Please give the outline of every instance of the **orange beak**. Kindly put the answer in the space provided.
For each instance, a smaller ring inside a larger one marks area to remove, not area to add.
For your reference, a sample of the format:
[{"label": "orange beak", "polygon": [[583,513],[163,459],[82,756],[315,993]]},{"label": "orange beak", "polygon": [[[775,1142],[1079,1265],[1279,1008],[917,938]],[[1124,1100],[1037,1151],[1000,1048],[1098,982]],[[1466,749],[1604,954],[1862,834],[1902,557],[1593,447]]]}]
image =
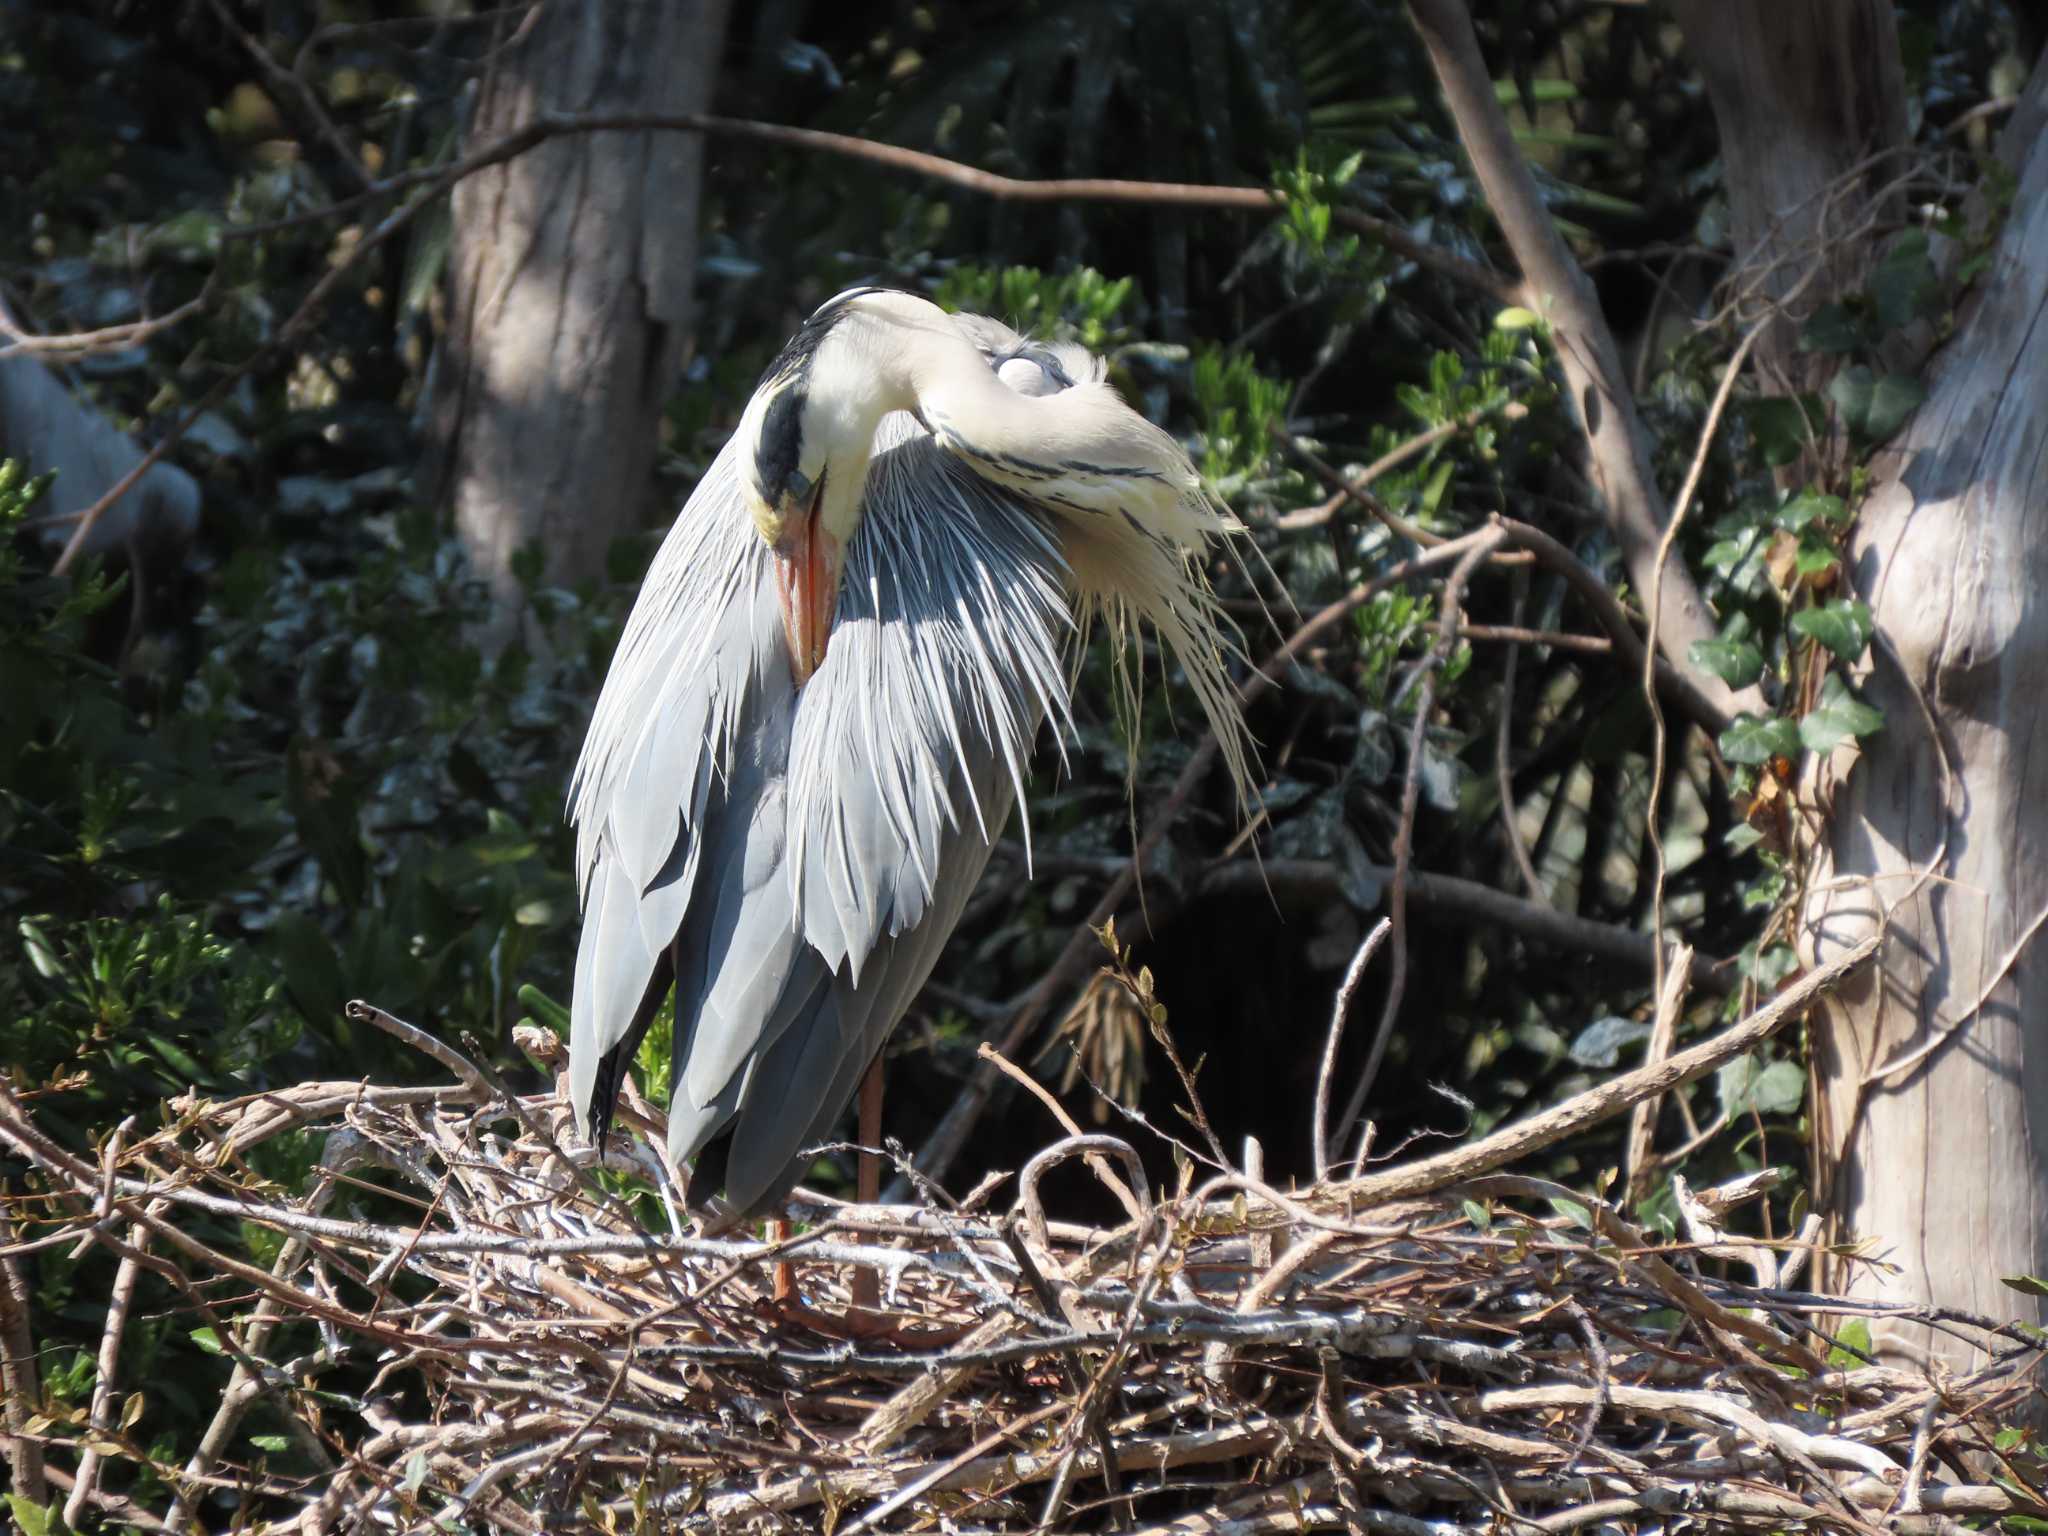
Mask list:
[{"label": "orange beak", "polygon": [[803,687],[824,660],[836,611],[843,558],[842,546],[818,524],[816,498],[802,514],[790,517],[773,551],[786,640],[796,686]]}]

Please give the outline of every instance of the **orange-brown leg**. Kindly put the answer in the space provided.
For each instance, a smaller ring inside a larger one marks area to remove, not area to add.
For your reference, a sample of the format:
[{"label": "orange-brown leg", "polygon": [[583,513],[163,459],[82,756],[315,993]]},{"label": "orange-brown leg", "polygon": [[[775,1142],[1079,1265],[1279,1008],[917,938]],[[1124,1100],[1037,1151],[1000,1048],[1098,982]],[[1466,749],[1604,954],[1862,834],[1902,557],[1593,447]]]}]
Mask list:
[{"label": "orange-brown leg", "polygon": [[[884,1053],[878,1052],[861,1080],[858,1103],[858,1137],[862,1150],[857,1153],[857,1197],[861,1203],[872,1205],[880,1199],[881,1163],[879,1154],[870,1149],[880,1146],[884,1081]],[[878,1275],[873,1269],[857,1268],[851,1277],[850,1300],[855,1309],[876,1310],[880,1300]]]},{"label": "orange-brown leg", "polygon": [[[777,1306],[789,1303],[796,1295],[793,1266],[788,1259],[780,1259],[775,1262],[772,1273],[772,1297]],[[767,1225],[767,1238],[772,1245],[787,1241],[790,1235],[790,1222],[785,1218],[770,1219]]]}]

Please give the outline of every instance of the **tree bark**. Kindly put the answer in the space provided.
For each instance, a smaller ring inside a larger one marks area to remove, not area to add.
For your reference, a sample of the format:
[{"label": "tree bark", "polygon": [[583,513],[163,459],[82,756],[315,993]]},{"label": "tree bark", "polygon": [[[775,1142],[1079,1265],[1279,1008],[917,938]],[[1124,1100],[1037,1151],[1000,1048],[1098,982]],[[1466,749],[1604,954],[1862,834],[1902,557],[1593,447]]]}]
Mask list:
[{"label": "tree bark", "polygon": [[[2028,599],[2048,578],[2048,371],[2039,364],[2048,313],[2048,156],[2033,149],[2048,102],[2048,70],[2038,70],[2007,149],[2025,179],[1972,310],[1929,372],[1929,397],[1874,469],[1849,552],[1855,588],[1871,605],[1878,637],[1863,690],[1887,714],[1884,732],[1822,773],[1831,782],[1800,925],[1805,958],[1821,964],[1888,921],[1884,963],[1823,1002],[1813,1023],[1815,1194],[1839,1238],[1865,1238],[1893,1270],[1845,1260],[1828,1277],[1837,1290],[2005,1316],[2038,1311],[1998,1280],[2048,1269],[2048,1049],[2025,1049],[2048,1004],[2048,972],[2024,955],[2048,896],[2048,872],[2035,850],[2048,836],[2048,805],[2031,765],[2048,761],[2039,691],[2048,677],[2048,612]],[[1890,5],[1879,0],[1678,0],[1678,10],[1716,111],[1738,259],[1737,283],[1786,311],[1759,340],[1759,369],[1772,392],[1821,388],[1833,358],[1798,351],[1799,322],[1818,305],[1861,285],[1877,249],[1868,215],[1885,213],[1906,135],[1898,39]],[[1873,1330],[1885,1354],[1917,1358],[1945,1352],[1940,1333],[1888,1322]]]},{"label": "tree bark", "polygon": [[1831,358],[1798,352],[1799,322],[1822,303],[1861,283],[1874,242],[1848,238],[1868,214],[1901,199],[1883,191],[1904,167],[1895,153],[1907,143],[1906,106],[1898,37],[1889,0],[1675,0],[1689,51],[1704,76],[1718,128],[1738,264],[1736,283],[1753,291],[1752,305],[1787,305],[1754,349],[1759,372],[1778,393],[1814,388]]},{"label": "tree bark", "polygon": [[[601,574],[610,543],[648,520],[661,409],[690,337],[703,153],[701,136],[652,132],[568,135],[466,180],[454,193],[448,323],[434,391],[434,459],[426,480],[496,599],[495,639],[515,630],[522,596],[513,560],[529,544],[540,547],[548,580],[567,583]],[[477,146],[546,111],[699,112],[709,106],[730,0],[617,0],[603,5],[509,9],[489,70],[480,82],[468,137]]]},{"label": "tree bark", "polygon": [[[1808,952],[1822,962],[1889,918],[1884,967],[1823,1004],[1813,1032],[1823,1205],[1897,1271],[1850,1264],[1839,1280],[1848,1292],[2043,1321],[2041,1305],[2000,1285],[2001,1276],[2048,1273],[2048,1043],[2033,1045],[2048,1025],[2048,965],[2031,945],[2048,910],[2048,614],[2048,387],[2048,149],[2037,141],[2048,112],[2048,59],[2031,82],[2007,150],[2020,183],[2004,230],[1957,334],[1932,365],[1927,399],[1876,469],[1877,486],[1862,508],[1850,552],[1856,587],[1871,605],[1880,639],[1864,692],[1885,710],[1886,724],[1833,796],[1802,922]],[[1877,1331],[1881,1349],[1906,1356],[1949,1352],[1940,1333],[1898,1326]]]}]

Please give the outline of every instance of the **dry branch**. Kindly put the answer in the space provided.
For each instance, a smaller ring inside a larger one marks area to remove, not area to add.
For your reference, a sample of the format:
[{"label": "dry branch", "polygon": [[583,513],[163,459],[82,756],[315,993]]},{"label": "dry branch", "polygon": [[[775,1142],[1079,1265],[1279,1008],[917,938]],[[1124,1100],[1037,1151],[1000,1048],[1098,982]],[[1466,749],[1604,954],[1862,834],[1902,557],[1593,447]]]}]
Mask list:
[{"label": "dry branch", "polygon": [[[1585,437],[1590,467],[1637,591],[1652,591],[1658,543],[1671,518],[1652,468],[1652,441],[1630,387],[1616,342],[1590,285],[1555,226],[1500,107],[1463,0],[1410,0],[1410,11],[1442,87],[1480,186],[1523,274],[1527,303],[1549,322],[1557,339],[1558,358]],[[1662,654],[1683,670],[1691,643],[1712,638],[1717,624],[1691,577],[1674,570],[1662,584],[1656,634]],[[1732,691],[1714,677],[1694,684],[1723,716],[1762,705],[1756,690]]]}]

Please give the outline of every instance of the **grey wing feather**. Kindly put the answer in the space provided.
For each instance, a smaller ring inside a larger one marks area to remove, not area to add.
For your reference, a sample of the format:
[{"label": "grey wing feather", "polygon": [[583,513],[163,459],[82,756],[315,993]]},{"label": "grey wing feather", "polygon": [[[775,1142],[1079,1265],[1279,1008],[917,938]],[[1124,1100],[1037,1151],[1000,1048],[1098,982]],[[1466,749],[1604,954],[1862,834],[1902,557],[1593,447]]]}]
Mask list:
[{"label": "grey wing feather", "polygon": [[[926,920],[879,943],[857,983],[848,975],[833,976],[808,1031],[788,1031],[762,1061],[749,1091],[748,1113],[741,1120],[727,1164],[727,1190],[736,1208],[756,1211],[780,1203],[803,1174],[803,1150],[825,1140],[852,1097],[861,1076],[930,975],[989,859],[993,846],[970,829],[954,833]],[[991,758],[980,793],[997,825],[1008,812],[1012,789]]]},{"label": "grey wing feather", "polygon": [[571,1086],[573,1103],[585,1123],[610,1106],[599,1093],[604,1062],[637,1043],[630,1037],[647,1023],[640,1006],[666,950],[684,924],[696,888],[708,808],[755,674],[771,676],[781,650],[773,623],[765,647],[755,633],[760,617],[755,595],[771,578],[765,549],[749,533],[730,444],[686,504],[656,558],[614,656],[571,786],[571,816],[578,828],[578,873],[585,911],[572,997]]},{"label": "grey wing feather", "polygon": [[586,1121],[599,1110],[600,1063],[631,1049],[651,1013],[650,988],[673,963],[677,993],[670,1146],[685,1159],[729,1125],[728,1191],[743,1210],[781,1197],[802,1167],[797,1153],[843,1110],[859,1074],[929,974],[1022,784],[1032,737],[1046,715],[1068,724],[1063,650],[1072,630],[1064,564],[1042,511],[978,477],[936,446],[911,416],[885,420],[865,488],[866,512],[848,551],[838,619],[824,663],[802,691],[792,685],[768,556],[740,500],[731,447],[718,458],[665,541],[624,633],[571,789],[586,912],[572,1008],[571,1089]]}]

